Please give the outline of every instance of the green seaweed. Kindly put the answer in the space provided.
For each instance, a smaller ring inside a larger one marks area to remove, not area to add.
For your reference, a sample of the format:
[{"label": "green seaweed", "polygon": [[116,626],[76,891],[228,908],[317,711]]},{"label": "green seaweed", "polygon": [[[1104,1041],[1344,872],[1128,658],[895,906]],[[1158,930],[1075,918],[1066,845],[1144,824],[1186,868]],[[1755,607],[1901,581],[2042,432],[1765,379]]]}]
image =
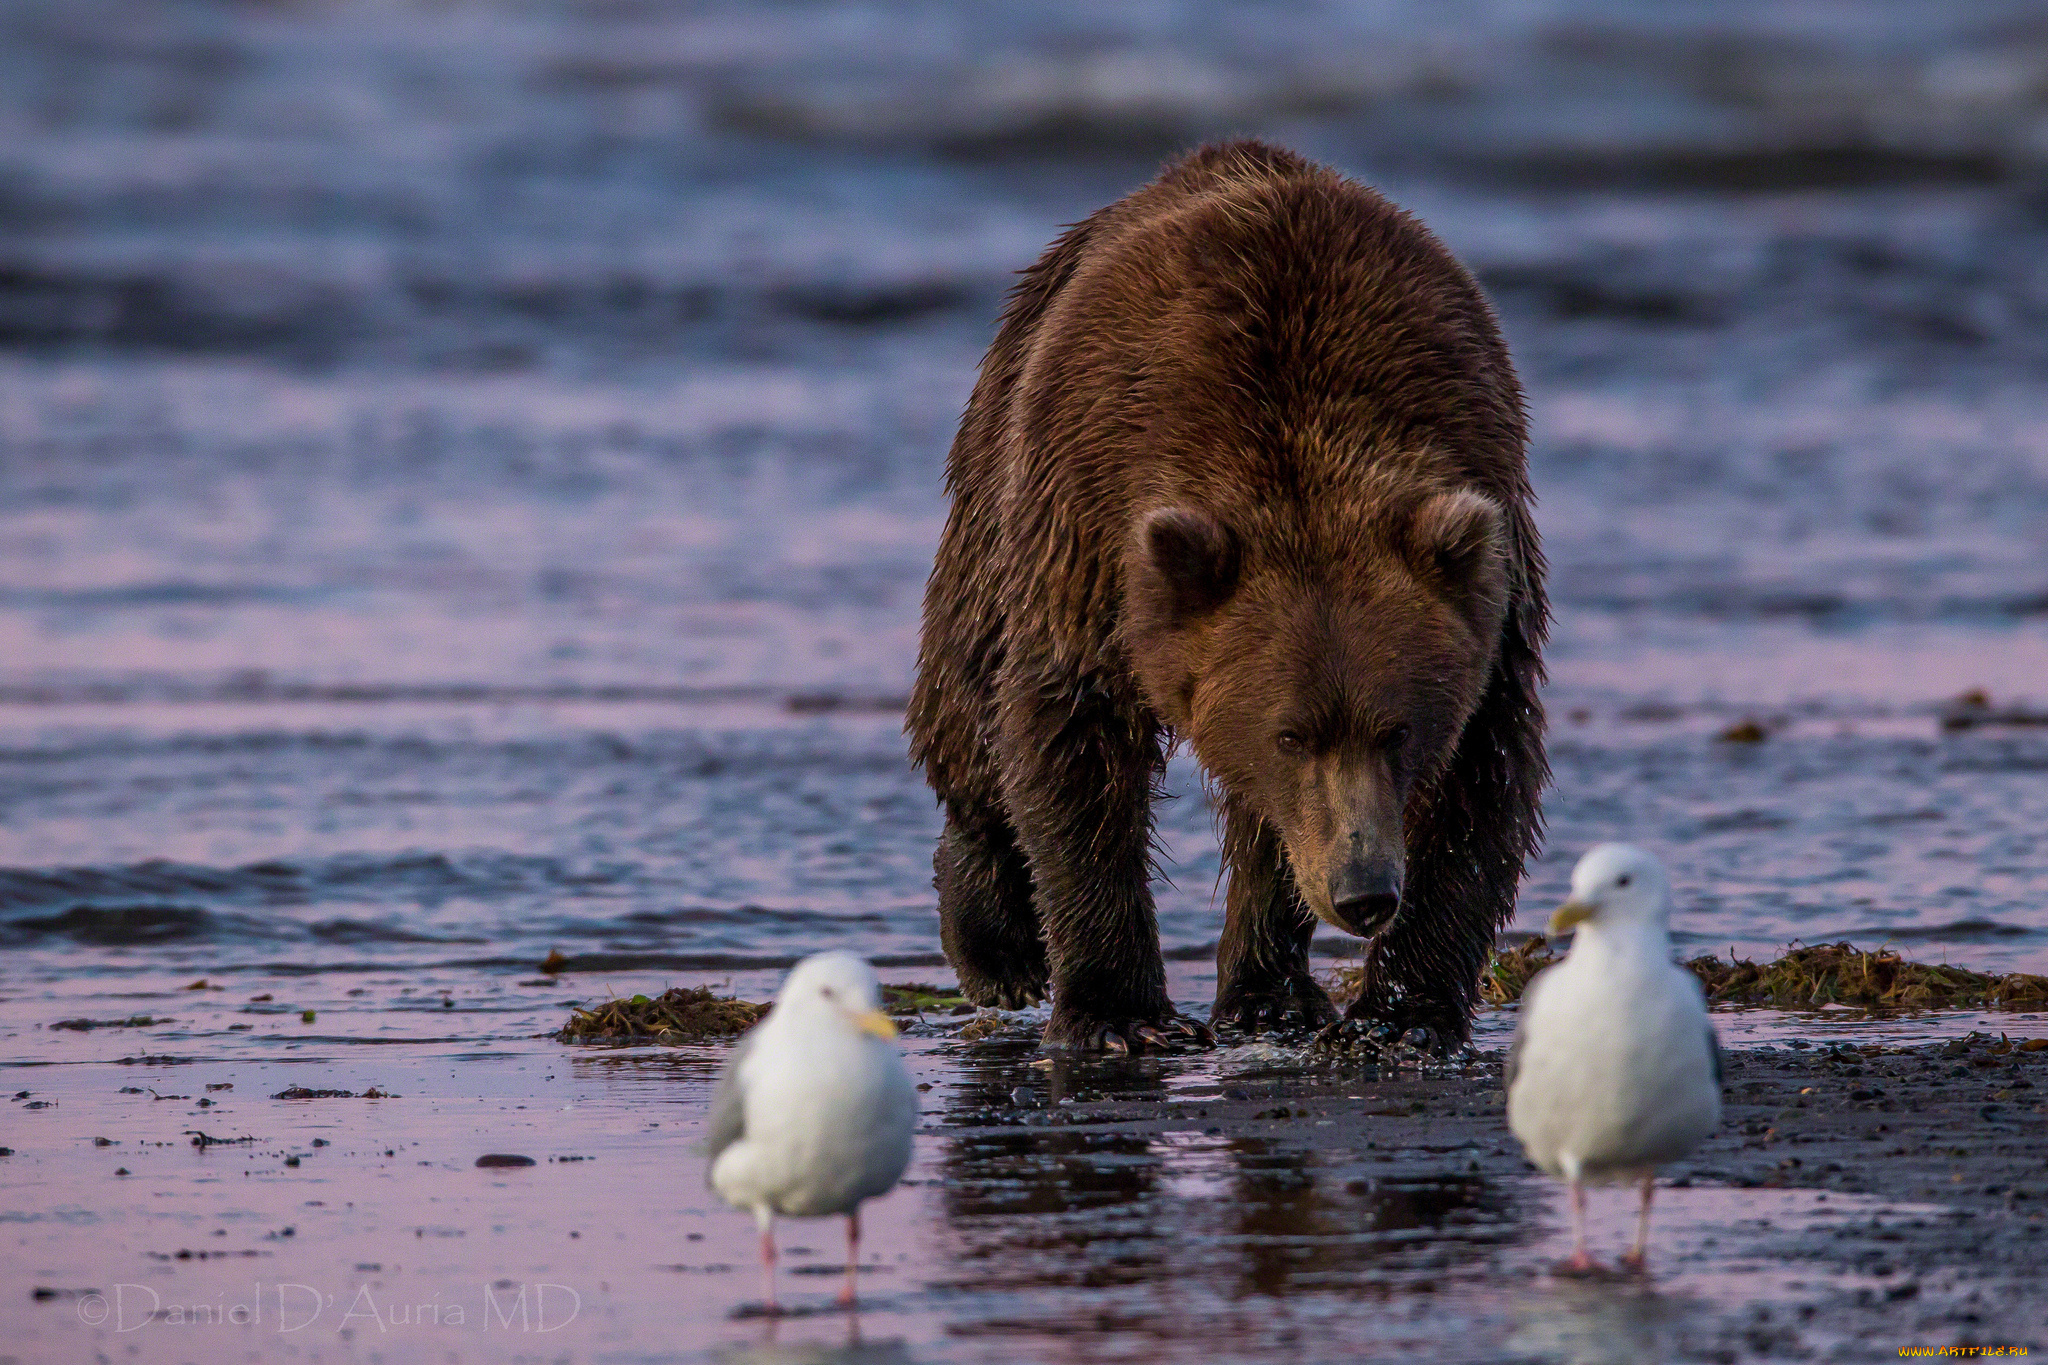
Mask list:
[{"label": "green seaweed", "polygon": [[[2033,1009],[2048,1005],[2048,977],[2019,973],[1997,976],[1951,966],[1910,962],[1888,949],[1866,950],[1844,943],[1794,946],[1783,956],[1765,963],[1709,956],[1695,958],[1683,964],[1698,977],[1710,1001],[1718,1004],[1810,1008],[1833,1004],[1870,1008],[1956,1009],[1969,1008]],[[1480,995],[1485,1003],[1499,1007],[1517,1002],[1537,972],[1561,959],[1544,935],[1534,935],[1522,943],[1498,949],[1482,975]],[[1339,1004],[1355,998],[1362,983],[1362,967],[1339,967],[1326,982]]]},{"label": "green seaweed", "polygon": [[1868,951],[1842,942],[1796,947],[1767,964],[1702,955],[1686,964],[1701,980],[1710,1000],[1721,1003],[1762,1004],[1793,1008],[1838,1004],[1871,1008],[2034,1008],[2048,1003],[2048,977],[2019,973],[1997,976],[1952,966],[1909,962],[1888,949]]},{"label": "green seaweed", "polygon": [[972,1012],[973,1007],[957,989],[922,983],[903,983],[881,985],[884,1011],[892,1015],[957,1014]]},{"label": "green seaweed", "polygon": [[569,1022],[554,1036],[562,1042],[618,1041],[654,1041],[666,1043],[686,1043],[737,1036],[753,1026],[768,1010],[769,1006],[716,995],[707,987],[674,987],[654,997],[641,994],[609,1000],[594,1006],[573,1008]]},{"label": "green seaweed", "polygon": [[[553,1036],[562,1042],[632,1041],[680,1044],[730,1038],[745,1032],[769,1011],[770,1005],[715,995],[709,987],[675,987],[655,997],[642,994],[616,998],[588,1007],[573,1007],[568,1023]],[[923,982],[882,985],[883,1009],[895,1016],[949,1015],[971,1012],[973,1008],[957,990]]]}]

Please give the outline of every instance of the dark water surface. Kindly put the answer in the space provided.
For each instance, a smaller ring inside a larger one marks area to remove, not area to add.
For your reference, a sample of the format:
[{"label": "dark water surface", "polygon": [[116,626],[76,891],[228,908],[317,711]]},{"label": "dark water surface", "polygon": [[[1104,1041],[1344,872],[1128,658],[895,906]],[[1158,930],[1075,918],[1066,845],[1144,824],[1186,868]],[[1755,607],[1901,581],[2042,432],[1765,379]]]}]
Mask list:
[{"label": "dark water surface", "polygon": [[[1550,853],[1531,872],[1532,923],[1588,841],[1627,835],[1674,860],[1689,943],[1754,952],[1839,935],[1989,967],[2048,969],[2048,729],[1939,730],[1935,708],[1964,689],[2048,707],[2048,215],[2042,182],[2048,35],[2030,6],[1342,8],[1015,6],[1001,23],[925,6],[131,6],[27,2],[7,8],[0,217],[0,939],[29,980],[175,960],[212,970],[437,962],[508,971],[553,949],[619,970],[775,963],[828,943],[908,961],[935,952],[926,854],[935,819],[895,733],[941,501],[940,463],[1006,281],[1059,227],[1140,180],[1177,141],[1231,128],[1273,132],[1378,182],[1433,223],[1494,290],[1532,397],[1534,474],[1557,600]],[[1175,867],[1162,907],[1168,945],[1194,954],[1216,937],[1210,821],[1183,766],[1164,822]],[[1712,739],[1748,716],[1772,731],[1759,747]]]},{"label": "dark water surface", "polygon": [[[0,16],[0,1054],[118,1084],[124,1055],[340,1066],[366,1043],[410,1044],[411,1067],[527,1049],[569,997],[768,970],[823,946],[856,948],[902,976],[941,976],[928,867],[937,816],[898,735],[947,444],[1008,280],[1060,227],[1139,182],[1170,148],[1220,131],[1263,131],[1361,175],[1425,217],[1492,289],[1531,396],[1533,472],[1556,599],[1549,851],[1531,868],[1521,925],[1539,924],[1587,843],[1623,835],[1663,852],[1680,886],[1682,947],[1753,955],[1838,936],[1991,970],[2048,970],[2048,727],[1941,727],[1948,699],[1981,687],[1995,708],[2048,706],[2048,29],[2030,4],[1185,6],[661,3],[185,4],[19,0]],[[1187,1006],[1220,923],[1211,819],[1184,761],[1160,817],[1170,860],[1159,908]],[[1438,1187],[1358,1196],[1346,1220],[1451,1219],[1471,1238],[1520,1235],[1512,1194]],[[1196,1145],[1165,1181],[1292,1180]],[[59,1017],[178,1017],[154,1029],[52,1033]],[[19,1245],[71,1265],[81,1244],[23,1231]],[[523,986],[551,950],[584,974]],[[1769,734],[1755,745],[1716,738],[1747,718]],[[0,1141],[28,1151],[19,1109]]]}]

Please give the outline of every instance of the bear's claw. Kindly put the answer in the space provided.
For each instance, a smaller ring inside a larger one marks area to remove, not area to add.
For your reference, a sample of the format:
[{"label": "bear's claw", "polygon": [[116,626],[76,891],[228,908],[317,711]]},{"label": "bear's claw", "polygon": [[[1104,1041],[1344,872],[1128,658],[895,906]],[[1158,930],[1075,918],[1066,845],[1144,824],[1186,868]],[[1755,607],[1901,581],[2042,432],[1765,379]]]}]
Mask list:
[{"label": "bear's claw", "polygon": [[1170,1051],[1177,1041],[1203,1047],[1214,1046],[1214,1031],[1199,1021],[1176,1013],[1157,1019],[1063,1020],[1057,1011],[1044,1032],[1043,1045],[1047,1051],[1076,1052],[1102,1052],[1122,1057],[1147,1051]]},{"label": "bear's claw", "polygon": [[1010,1010],[1021,1010],[1041,1003],[1046,999],[1047,984],[1042,980],[1035,983],[1014,981],[1002,982],[983,980],[970,983],[963,979],[961,989],[963,997],[977,1006]]},{"label": "bear's claw", "polygon": [[1278,1030],[1323,1030],[1338,1019],[1336,1008],[1323,988],[1311,980],[1285,983],[1274,991],[1236,994],[1218,1005],[1214,1017],[1219,1024],[1230,1024],[1245,1032],[1257,1033],[1268,1027]]}]

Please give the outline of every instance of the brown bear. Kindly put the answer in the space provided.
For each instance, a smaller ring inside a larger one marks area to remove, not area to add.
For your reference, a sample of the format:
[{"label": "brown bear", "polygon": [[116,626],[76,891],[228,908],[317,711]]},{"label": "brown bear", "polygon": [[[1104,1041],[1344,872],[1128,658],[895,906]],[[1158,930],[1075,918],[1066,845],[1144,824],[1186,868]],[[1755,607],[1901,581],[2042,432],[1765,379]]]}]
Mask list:
[{"label": "brown bear", "polygon": [[951,509],[925,599],[919,670],[905,728],[946,816],[935,864],[943,944],[970,1001],[1016,1008],[1052,995],[1047,1047],[1128,1050],[1203,1030],[1168,999],[1151,892],[1151,806],[1168,745],[1186,740],[1213,785],[1229,878],[1214,1020],[1239,1025],[1332,1023],[1336,1009],[1307,966],[1314,919],[1370,939],[1363,990],[1346,1019],[1410,1030],[1439,1046],[1465,1040],[1481,974],[1540,833],[1538,797],[1547,777],[1539,687],[1548,614],[1526,470],[1522,394],[1492,313],[1473,279],[1421,224],[1360,184],[1256,140],[1201,148],[1057,240],[1013,290],[947,462]]}]

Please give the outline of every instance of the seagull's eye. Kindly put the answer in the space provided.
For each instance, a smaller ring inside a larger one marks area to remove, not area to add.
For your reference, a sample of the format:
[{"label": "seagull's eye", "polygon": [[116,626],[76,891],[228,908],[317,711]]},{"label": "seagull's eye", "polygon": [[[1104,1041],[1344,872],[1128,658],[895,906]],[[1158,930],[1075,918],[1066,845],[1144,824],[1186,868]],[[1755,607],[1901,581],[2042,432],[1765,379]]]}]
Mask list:
[{"label": "seagull's eye", "polygon": [[1624,874],[1617,878],[1616,886],[1621,887],[1626,887],[1630,885],[1632,878],[1630,874]]},{"label": "seagull's eye", "polygon": [[829,987],[821,987],[820,990],[821,995],[827,998],[832,998],[835,992]]}]

